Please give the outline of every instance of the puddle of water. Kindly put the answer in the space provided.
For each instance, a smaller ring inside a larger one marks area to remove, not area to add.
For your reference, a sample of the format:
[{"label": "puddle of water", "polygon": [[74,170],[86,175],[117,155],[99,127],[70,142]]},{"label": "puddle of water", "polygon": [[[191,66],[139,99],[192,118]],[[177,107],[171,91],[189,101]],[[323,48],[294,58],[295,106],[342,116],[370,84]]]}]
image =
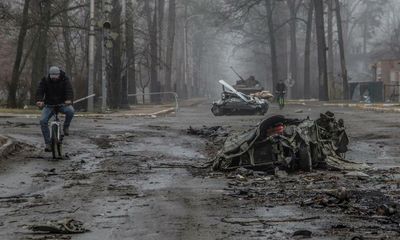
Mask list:
[{"label": "puddle of water", "polygon": [[270,219],[280,219],[291,218],[300,217],[298,218],[304,217],[304,216],[306,212],[301,208],[297,206],[293,205],[287,205],[283,206],[275,206],[270,208],[268,207],[264,207],[256,208],[255,212],[257,216],[261,218]]},{"label": "puddle of water", "polygon": [[350,151],[346,154],[346,158],[352,161],[359,163],[364,163],[373,164],[373,166],[380,169],[383,168],[387,168],[393,166],[399,166],[400,162],[400,158],[396,152],[396,148],[392,146],[388,146],[386,145],[382,147],[376,143],[362,142],[359,141],[350,145]]}]

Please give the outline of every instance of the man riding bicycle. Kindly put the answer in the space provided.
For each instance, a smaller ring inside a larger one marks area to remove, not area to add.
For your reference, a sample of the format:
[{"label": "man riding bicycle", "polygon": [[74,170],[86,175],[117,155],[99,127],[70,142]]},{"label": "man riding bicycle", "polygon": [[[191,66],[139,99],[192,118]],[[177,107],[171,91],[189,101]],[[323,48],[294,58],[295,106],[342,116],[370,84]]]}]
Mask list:
[{"label": "man riding bicycle", "polygon": [[280,106],[281,110],[283,108],[284,100],[284,96],[286,92],[287,88],[283,80],[279,80],[279,81],[276,86],[276,90],[278,102]]},{"label": "man riding bicycle", "polygon": [[41,129],[44,138],[45,144],[45,152],[51,152],[51,147],[50,132],[48,126],[49,119],[53,116],[54,113],[53,108],[47,105],[61,105],[59,111],[66,115],[63,128],[64,135],[67,136],[69,135],[69,127],[71,122],[74,115],[74,108],[72,107],[73,95],[73,89],[68,77],[66,76],[65,72],[61,70],[55,66],[49,68],[49,73],[47,77],[43,77],[37,89],[36,96],[36,104],[39,108],[43,108],[41,117],[40,121]]},{"label": "man riding bicycle", "polygon": [[280,80],[277,84],[276,88],[276,92],[281,93],[286,93],[287,88],[284,82],[282,81],[284,80]]}]

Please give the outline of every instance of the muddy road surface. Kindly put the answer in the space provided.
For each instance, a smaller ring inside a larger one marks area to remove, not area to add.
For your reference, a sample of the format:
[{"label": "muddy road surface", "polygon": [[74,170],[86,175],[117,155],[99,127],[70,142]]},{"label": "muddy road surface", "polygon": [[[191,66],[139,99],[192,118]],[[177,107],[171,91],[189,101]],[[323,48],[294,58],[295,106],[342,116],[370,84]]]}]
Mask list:
[{"label": "muddy road surface", "polygon": [[[233,172],[227,173],[213,172],[205,167],[218,148],[209,138],[187,134],[186,130],[191,126],[195,128],[221,126],[227,131],[252,128],[265,116],[213,117],[210,111],[210,104],[203,104],[190,108],[182,108],[177,117],[170,116],[153,118],[135,117],[94,118],[86,117],[76,117],[71,127],[71,136],[65,139],[64,147],[68,157],[62,160],[52,160],[50,154],[42,151],[42,139],[37,119],[23,116],[0,118],[0,134],[9,136],[24,144],[19,150],[0,162],[0,239],[196,239],[297,239],[309,236],[313,239],[400,239],[400,231],[397,205],[400,191],[400,150],[399,145],[400,123],[398,114],[369,112],[346,108],[324,107],[317,103],[302,105],[290,105],[280,112],[274,105],[266,116],[280,113],[288,117],[303,118],[307,116],[315,119],[328,109],[344,120],[351,143],[347,158],[369,167],[363,173],[315,171],[308,173],[269,175],[257,172]],[[71,218],[82,221],[89,232],[74,235],[39,234],[31,232],[27,227],[31,225],[66,218]]]}]

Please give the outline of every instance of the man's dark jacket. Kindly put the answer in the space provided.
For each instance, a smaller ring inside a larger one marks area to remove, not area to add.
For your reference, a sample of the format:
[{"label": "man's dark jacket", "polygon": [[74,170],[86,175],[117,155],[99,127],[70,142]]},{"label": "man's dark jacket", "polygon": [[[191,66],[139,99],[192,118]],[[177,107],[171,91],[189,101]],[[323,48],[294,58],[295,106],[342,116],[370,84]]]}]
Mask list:
[{"label": "man's dark jacket", "polygon": [[67,100],[73,101],[73,89],[68,77],[65,74],[65,72],[61,71],[59,79],[55,80],[51,80],[49,76],[43,77],[37,89],[36,94],[36,101],[44,101],[46,105],[52,105],[63,104]]},{"label": "man's dark jacket", "polygon": [[278,82],[276,87],[276,91],[281,92],[285,92],[287,89],[286,85],[282,82]]}]

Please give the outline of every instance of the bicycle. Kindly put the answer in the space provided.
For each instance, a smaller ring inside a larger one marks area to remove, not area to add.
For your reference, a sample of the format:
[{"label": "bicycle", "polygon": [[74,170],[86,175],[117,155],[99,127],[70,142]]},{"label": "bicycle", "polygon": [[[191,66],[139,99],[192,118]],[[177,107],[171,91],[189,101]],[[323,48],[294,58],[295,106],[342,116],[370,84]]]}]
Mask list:
[{"label": "bicycle", "polygon": [[282,110],[284,108],[285,104],[284,96],[286,92],[285,91],[283,92],[277,92],[279,91],[276,92],[277,96],[277,101],[279,105],[279,109]]},{"label": "bicycle", "polygon": [[61,159],[63,158],[62,149],[62,144],[64,135],[61,132],[61,128],[62,124],[59,118],[58,114],[61,107],[66,106],[63,104],[60,104],[56,105],[46,105],[46,107],[53,108],[53,121],[50,122],[50,130],[51,148],[53,159]]}]

